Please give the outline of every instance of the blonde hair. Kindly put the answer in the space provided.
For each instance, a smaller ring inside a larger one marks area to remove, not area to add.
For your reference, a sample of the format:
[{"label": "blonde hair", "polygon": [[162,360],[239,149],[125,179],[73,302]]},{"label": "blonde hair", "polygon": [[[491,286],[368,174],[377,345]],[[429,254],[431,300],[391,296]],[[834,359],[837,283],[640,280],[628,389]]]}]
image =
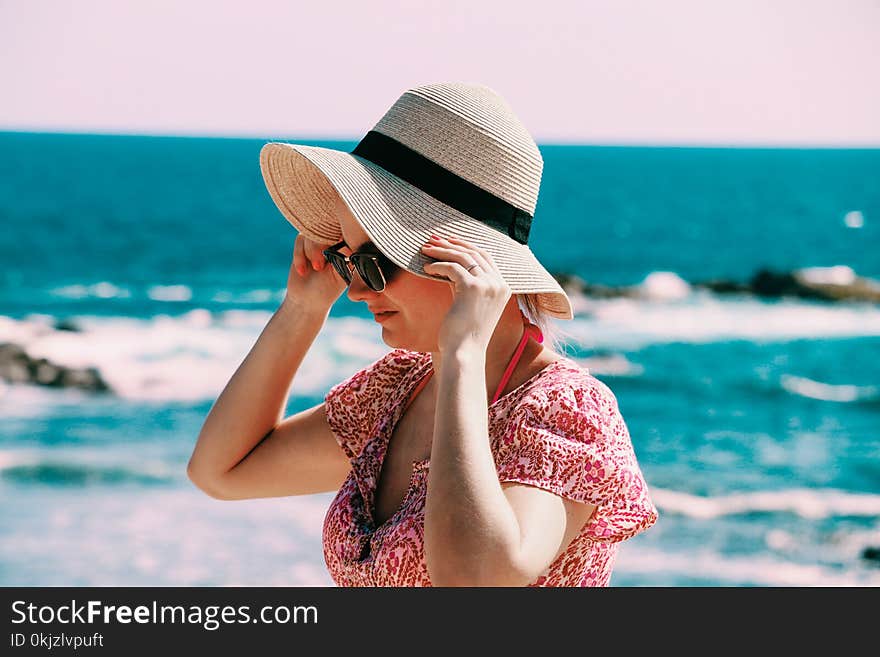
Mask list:
[{"label": "blonde hair", "polygon": [[544,337],[544,344],[558,354],[567,355],[567,346],[576,341],[576,337],[559,326],[555,318],[548,313],[538,304],[537,293],[514,294],[521,310],[528,320],[539,327]]}]

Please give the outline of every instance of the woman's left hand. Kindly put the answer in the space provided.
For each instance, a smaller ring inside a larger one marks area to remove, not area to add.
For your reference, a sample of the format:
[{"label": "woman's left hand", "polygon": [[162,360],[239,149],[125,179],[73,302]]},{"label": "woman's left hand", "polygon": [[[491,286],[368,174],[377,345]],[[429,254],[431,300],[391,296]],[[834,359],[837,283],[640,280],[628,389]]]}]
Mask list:
[{"label": "woman's left hand", "polygon": [[451,237],[446,239],[431,239],[422,249],[423,254],[438,261],[424,265],[425,273],[444,277],[452,284],[454,300],[441,325],[438,336],[438,346],[441,351],[451,350],[463,346],[470,346],[485,351],[512,293],[510,287],[502,277],[490,255],[486,251],[458,238]]}]

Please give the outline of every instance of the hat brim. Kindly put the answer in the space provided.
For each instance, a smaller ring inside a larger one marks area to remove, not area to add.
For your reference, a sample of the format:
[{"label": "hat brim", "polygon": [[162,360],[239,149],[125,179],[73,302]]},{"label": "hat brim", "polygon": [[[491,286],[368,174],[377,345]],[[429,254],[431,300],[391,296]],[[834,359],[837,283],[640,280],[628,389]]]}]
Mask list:
[{"label": "hat brim", "polygon": [[556,280],[541,264],[528,247],[475,219],[456,210],[369,161],[347,152],[312,146],[273,142],[264,145],[260,153],[260,167],[265,184],[279,211],[303,235],[319,243],[332,244],[341,240],[342,235],[338,220],[333,213],[337,193],[375,246],[394,263],[416,275],[434,280],[447,280],[427,273],[422,268],[434,260],[421,253],[421,248],[434,232],[463,239],[488,252],[514,294],[536,294],[538,304],[551,315],[561,319],[573,319],[573,310],[569,298]]}]

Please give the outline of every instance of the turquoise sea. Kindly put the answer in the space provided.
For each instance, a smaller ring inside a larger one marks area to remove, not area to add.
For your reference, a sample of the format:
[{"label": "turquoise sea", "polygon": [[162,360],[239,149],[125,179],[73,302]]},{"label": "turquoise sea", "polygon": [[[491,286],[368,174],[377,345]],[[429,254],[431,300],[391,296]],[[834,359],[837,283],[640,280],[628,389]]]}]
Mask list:
[{"label": "turquoise sea", "polygon": [[[880,150],[543,146],[544,180],[529,245],[547,268],[617,292],[575,294],[576,319],[558,324],[569,334],[566,352],[614,391],[661,517],[655,527],[622,545],[612,581],[614,586],[880,586],[880,320],[877,301],[715,291],[698,283],[723,280],[746,284],[764,269],[845,287],[880,280]],[[71,367],[94,367],[113,390],[107,394],[0,380],[0,586],[124,586],[329,585],[320,547],[321,522],[332,495],[226,502],[210,499],[187,480],[185,467],[205,415],[282,298],[296,231],[279,215],[261,182],[257,155],[265,140],[0,133],[0,343],[18,344],[32,357]],[[342,295],[290,391],[289,414],[318,403],[331,386],[388,351],[369,313]],[[355,142],[320,142],[271,137],[349,150]]]}]

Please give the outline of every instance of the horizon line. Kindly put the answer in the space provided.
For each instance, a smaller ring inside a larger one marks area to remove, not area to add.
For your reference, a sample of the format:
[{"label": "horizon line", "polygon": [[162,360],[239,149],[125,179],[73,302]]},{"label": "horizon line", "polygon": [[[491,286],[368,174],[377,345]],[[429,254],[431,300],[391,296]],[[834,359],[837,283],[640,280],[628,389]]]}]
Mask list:
[{"label": "horizon line", "polygon": [[[325,142],[356,143],[362,138],[357,136],[326,135],[320,136],[306,134],[295,136],[270,136],[265,133],[227,132],[177,132],[171,131],[161,132],[139,131],[119,132],[111,130],[100,130],[72,128],[43,128],[4,126],[0,125],[0,134],[18,134],[68,136],[122,137],[145,138],[254,140],[277,141],[287,141],[291,143]],[[874,150],[880,149],[880,143],[848,142],[772,142],[674,141],[667,142],[651,141],[607,141],[565,140],[556,139],[544,140],[535,140],[539,146],[561,146],[643,148],[714,148],[737,149],[787,149],[798,150],[805,149]]]}]

